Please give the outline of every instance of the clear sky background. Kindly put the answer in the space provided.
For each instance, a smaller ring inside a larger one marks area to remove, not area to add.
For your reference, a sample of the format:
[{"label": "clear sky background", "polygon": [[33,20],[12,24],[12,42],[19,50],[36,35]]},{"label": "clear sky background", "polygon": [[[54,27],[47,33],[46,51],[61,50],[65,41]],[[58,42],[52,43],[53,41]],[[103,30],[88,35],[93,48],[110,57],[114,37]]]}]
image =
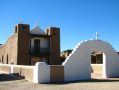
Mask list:
[{"label": "clear sky background", "polygon": [[14,30],[14,26],[19,23],[20,19],[21,20],[25,23],[30,24],[32,29],[36,22],[38,22],[39,26],[45,31],[46,28],[50,26],[55,26],[60,27],[61,31],[61,50],[72,49],[76,46],[78,42],[83,41],[81,40],[95,39],[95,33],[97,30],[100,34],[100,39],[106,41],[110,42],[113,47],[117,50],[119,51],[119,0],[0,0],[0,43],[5,43],[8,37],[13,34]]}]

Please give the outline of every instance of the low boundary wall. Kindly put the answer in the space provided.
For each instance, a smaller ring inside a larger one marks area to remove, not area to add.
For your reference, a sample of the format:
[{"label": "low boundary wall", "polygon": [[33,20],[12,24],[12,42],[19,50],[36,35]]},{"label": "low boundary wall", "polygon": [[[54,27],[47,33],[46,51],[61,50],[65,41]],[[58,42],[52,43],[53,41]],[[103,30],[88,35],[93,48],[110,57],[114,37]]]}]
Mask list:
[{"label": "low boundary wall", "polygon": [[60,65],[51,65],[50,68],[50,81],[53,82],[63,82],[64,80],[64,66]]},{"label": "low boundary wall", "polygon": [[0,73],[5,73],[13,75],[16,75],[23,76],[26,80],[31,81],[35,83],[44,83],[55,82],[59,82],[64,81],[64,66],[60,65],[48,65],[44,62],[37,62],[35,66],[18,65],[4,64],[0,64]]},{"label": "low boundary wall", "polygon": [[33,81],[33,72],[34,66],[30,66],[18,65],[2,64],[0,64],[0,73],[4,73],[8,74],[15,75],[23,76],[26,80],[31,81]]},{"label": "low boundary wall", "polygon": [[5,73],[10,74],[11,72],[11,65],[7,64],[0,64],[0,73]]}]

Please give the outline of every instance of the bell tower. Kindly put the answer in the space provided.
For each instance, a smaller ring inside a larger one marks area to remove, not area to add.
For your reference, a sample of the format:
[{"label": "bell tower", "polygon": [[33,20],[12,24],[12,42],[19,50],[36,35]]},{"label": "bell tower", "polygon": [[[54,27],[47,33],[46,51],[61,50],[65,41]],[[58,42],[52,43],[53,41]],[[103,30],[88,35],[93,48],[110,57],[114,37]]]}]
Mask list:
[{"label": "bell tower", "polygon": [[17,64],[20,65],[29,65],[30,63],[29,46],[30,48],[30,26],[27,24],[17,24],[15,28],[15,33],[19,34],[18,35],[18,36],[17,40],[18,38],[17,48],[18,52],[17,50]]},{"label": "bell tower", "polygon": [[51,36],[50,39],[50,65],[59,65],[61,63],[60,56],[60,28],[54,27],[49,27],[47,30],[47,34]]}]

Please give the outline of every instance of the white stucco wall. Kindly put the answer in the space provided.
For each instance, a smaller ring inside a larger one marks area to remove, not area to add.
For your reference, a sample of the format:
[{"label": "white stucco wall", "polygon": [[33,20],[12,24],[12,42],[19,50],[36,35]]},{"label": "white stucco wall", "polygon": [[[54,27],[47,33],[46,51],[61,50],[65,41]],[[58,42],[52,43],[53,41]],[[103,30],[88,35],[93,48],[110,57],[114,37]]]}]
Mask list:
[{"label": "white stucco wall", "polygon": [[34,45],[34,41],[35,39],[39,39],[40,41],[40,48],[48,48],[48,40],[45,38],[32,38],[31,41],[31,47],[35,46]]},{"label": "white stucco wall", "polygon": [[64,69],[64,75],[65,81],[79,80],[84,79],[91,79],[91,51],[99,51],[103,52],[104,56],[103,54],[103,76],[104,78],[109,77],[119,76],[119,56],[110,44],[104,41],[98,40],[87,40],[89,41],[84,41],[79,43],[73,51],[65,61],[64,63],[63,61]]},{"label": "white stucco wall", "polygon": [[50,82],[50,67],[44,62],[37,62],[34,68],[33,78],[33,82],[36,83],[45,83]]}]

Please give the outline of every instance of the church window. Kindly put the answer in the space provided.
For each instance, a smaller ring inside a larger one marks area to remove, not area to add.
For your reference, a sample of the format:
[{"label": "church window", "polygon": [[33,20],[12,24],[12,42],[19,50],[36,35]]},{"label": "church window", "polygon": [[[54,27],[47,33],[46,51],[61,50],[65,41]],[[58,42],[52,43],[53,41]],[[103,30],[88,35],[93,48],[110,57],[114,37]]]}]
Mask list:
[{"label": "church window", "polygon": [[2,56],[2,63],[4,59],[4,56]]},{"label": "church window", "polygon": [[24,26],[22,26],[22,30],[26,30],[26,27]]},{"label": "church window", "polygon": [[6,61],[7,59],[7,65],[8,63],[8,58],[9,58],[7,53]]},{"label": "church window", "polygon": [[56,35],[56,30],[54,30],[54,35]]},{"label": "church window", "polygon": [[39,39],[35,39],[34,42],[34,54],[38,54],[37,55],[40,53],[40,40]]}]

